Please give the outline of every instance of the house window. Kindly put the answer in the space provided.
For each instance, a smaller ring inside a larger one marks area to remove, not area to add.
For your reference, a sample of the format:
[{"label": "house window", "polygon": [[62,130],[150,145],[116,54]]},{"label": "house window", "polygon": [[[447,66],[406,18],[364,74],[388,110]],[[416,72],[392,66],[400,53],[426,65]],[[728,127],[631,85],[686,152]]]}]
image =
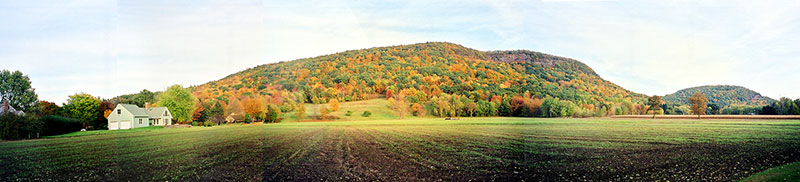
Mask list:
[{"label": "house window", "polygon": [[167,112],[164,112],[164,116],[168,116]]},{"label": "house window", "polygon": [[117,114],[121,114],[121,109],[118,109],[117,112]]},{"label": "house window", "polygon": [[138,120],[140,125],[142,124],[142,119],[140,119]]}]

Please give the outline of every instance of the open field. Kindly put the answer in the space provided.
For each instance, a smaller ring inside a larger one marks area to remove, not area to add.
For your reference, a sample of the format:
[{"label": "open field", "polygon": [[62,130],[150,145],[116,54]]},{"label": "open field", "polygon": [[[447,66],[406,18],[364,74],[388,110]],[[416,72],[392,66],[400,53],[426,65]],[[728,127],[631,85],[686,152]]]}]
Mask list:
[{"label": "open field", "polygon": [[[778,120],[782,119],[795,120],[800,120],[800,115],[701,115],[699,119],[747,119],[751,120],[755,119],[768,120]],[[654,119],[698,119],[698,115],[656,115]],[[614,115],[610,118],[617,118],[640,119],[649,119],[653,118],[653,115]]]},{"label": "open field", "polygon": [[179,181],[218,180],[230,181],[275,180],[385,181],[434,180],[465,181],[469,180],[526,181],[552,180],[557,181],[609,180],[666,181],[736,181],[770,168],[800,161],[800,120],[673,120],[497,118],[466,118],[459,121],[429,119],[329,122],[301,122],[168,129],[155,128],[131,132],[110,132],[84,136],[0,142],[0,181],[54,179],[74,181],[142,181],[165,180]]}]

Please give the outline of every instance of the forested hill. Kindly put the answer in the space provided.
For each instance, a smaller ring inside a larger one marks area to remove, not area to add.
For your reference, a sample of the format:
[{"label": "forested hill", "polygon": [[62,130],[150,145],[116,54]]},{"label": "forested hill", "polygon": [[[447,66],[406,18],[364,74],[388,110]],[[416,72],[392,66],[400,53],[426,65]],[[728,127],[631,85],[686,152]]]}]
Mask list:
[{"label": "forested hill", "polygon": [[515,96],[526,96],[530,98],[556,98],[567,101],[586,110],[594,110],[603,107],[609,110],[624,104],[629,111],[632,106],[643,102],[644,95],[634,93],[603,79],[586,65],[576,60],[527,50],[509,51],[479,51],[456,44],[443,42],[433,42],[405,45],[373,48],[347,51],[335,54],[262,65],[233,74],[222,79],[190,88],[196,96],[205,101],[240,99],[247,97],[286,95],[293,93],[303,93],[304,102],[324,103],[333,98],[343,101],[351,101],[402,94],[408,97],[410,102],[424,104],[431,99],[445,94],[462,96],[477,102],[481,100],[505,100]]},{"label": "forested hill", "polygon": [[761,94],[747,88],[741,86],[723,85],[710,85],[708,86],[702,86],[683,89],[671,94],[669,94],[663,97],[664,101],[668,103],[681,104],[689,105],[688,98],[695,93],[701,93],[705,94],[709,101],[709,104],[715,104],[722,108],[732,105],[756,105],[761,106],[770,104],[776,101],[770,98],[762,96]]},{"label": "forested hill", "polygon": [[547,67],[556,67],[563,68],[563,70],[575,71],[579,71],[593,76],[599,76],[590,67],[579,61],[573,59],[555,56],[538,52],[523,50],[517,50],[515,51],[490,51],[485,53],[487,58],[487,59],[501,62],[510,63],[520,62],[539,65]]}]

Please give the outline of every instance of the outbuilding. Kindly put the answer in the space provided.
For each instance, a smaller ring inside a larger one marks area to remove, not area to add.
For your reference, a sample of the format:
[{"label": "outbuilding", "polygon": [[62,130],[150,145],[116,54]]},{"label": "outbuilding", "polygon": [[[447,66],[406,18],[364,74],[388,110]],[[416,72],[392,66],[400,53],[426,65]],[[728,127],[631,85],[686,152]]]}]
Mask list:
[{"label": "outbuilding", "polygon": [[129,104],[118,104],[113,111],[107,118],[108,120],[108,126],[109,130],[128,129],[158,125],[171,125],[172,116],[167,107],[158,107],[150,108],[148,102],[143,109],[135,105]]}]

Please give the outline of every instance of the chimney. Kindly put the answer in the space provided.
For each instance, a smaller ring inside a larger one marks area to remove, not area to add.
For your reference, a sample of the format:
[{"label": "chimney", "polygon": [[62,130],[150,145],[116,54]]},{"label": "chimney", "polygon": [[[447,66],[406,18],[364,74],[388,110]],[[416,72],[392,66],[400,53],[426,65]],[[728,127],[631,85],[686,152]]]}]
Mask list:
[{"label": "chimney", "polygon": [[3,107],[2,105],[3,109],[3,113],[8,112],[10,111],[9,107],[9,103],[7,101],[3,101]]},{"label": "chimney", "polygon": [[148,110],[150,107],[150,103],[149,102],[145,102],[145,110]]}]

